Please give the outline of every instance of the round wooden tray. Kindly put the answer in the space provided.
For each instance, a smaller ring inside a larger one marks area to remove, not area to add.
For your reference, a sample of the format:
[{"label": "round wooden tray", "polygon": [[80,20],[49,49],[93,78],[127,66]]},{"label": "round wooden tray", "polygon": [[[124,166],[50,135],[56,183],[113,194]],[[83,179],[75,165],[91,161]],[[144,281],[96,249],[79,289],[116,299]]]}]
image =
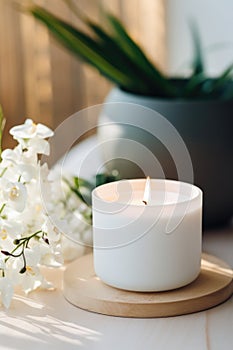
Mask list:
[{"label": "round wooden tray", "polygon": [[190,284],[184,287],[170,291],[164,292],[145,293],[125,291],[111,287],[103,283],[95,274],[93,264],[93,254],[88,254],[75,261],[69,265],[64,273],[63,290],[64,295],[67,300],[74,305],[86,310],[107,315],[126,317],[136,317],[140,318],[151,317],[163,317],[187,314],[207,309],[215,306],[227,300],[233,293],[233,271],[225,262],[211,255],[203,254],[201,272],[198,278]]}]

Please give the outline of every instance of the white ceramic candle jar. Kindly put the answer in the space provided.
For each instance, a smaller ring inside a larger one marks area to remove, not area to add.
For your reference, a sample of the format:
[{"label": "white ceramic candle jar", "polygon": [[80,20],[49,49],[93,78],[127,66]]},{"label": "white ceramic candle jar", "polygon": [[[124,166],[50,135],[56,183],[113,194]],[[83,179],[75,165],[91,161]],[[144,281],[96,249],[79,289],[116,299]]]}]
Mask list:
[{"label": "white ceramic candle jar", "polygon": [[94,260],[95,274],[105,283],[118,288],[134,291],[163,291],[177,288],[190,283],[197,277],[200,271],[202,231],[202,191],[194,185],[170,180],[150,180],[150,195],[147,205],[143,202],[146,179],[136,179],[134,180],[125,180],[114,182],[97,187],[92,193],[93,205]]}]

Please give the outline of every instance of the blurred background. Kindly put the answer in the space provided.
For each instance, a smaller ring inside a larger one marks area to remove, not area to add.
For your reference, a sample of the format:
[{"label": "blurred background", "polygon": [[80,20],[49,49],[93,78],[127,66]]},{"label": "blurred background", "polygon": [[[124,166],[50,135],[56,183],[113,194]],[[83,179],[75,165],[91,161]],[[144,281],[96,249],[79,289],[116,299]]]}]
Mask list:
[{"label": "blurred background", "polygon": [[[19,124],[27,117],[46,124],[54,128],[63,120],[75,112],[85,107],[103,102],[104,98],[111,87],[110,83],[101,76],[96,71],[79,61],[61,47],[50,36],[45,28],[27,14],[21,13],[13,0],[0,0],[0,102],[3,108],[7,123],[4,135],[3,147],[11,146],[12,142],[7,132],[12,125]],[[187,74],[192,52],[189,25],[190,19],[194,19],[198,25],[206,55],[208,72],[213,75],[217,74],[233,60],[233,23],[232,19],[233,5],[232,0],[223,0],[219,2],[210,0],[76,0],[81,9],[94,19],[101,20],[101,5],[116,14],[126,24],[129,31],[164,72],[173,75],[183,75]],[[38,0],[34,2],[45,7],[61,17],[74,23],[78,20],[71,13],[62,0]],[[30,1],[18,1],[18,4],[29,4]]]}]

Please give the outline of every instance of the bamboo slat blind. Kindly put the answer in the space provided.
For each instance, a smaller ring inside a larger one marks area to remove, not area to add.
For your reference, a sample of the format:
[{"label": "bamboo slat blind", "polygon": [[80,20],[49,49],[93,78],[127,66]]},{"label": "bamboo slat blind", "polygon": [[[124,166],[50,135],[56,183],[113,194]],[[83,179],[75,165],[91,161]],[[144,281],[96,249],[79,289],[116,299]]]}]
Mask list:
[{"label": "bamboo slat blind", "polygon": [[[46,29],[28,15],[21,13],[14,5],[14,0],[0,0],[0,103],[2,104],[7,121],[3,146],[12,146],[7,132],[12,125],[21,123],[26,117],[30,117],[37,121],[43,122],[54,128],[58,125],[67,117],[82,108],[103,102],[105,96],[110,88],[110,84],[92,68],[85,65],[63,49],[49,35]],[[76,0],[78,5],[90,16],[98,20],[101,16],[100,6],[106,7],[122,19],[136,40],[142,45],[153,60],[157,62],[162,69],[166,68],[165,55],[165,13],[164,0]],[[78,21],[61,0],[37,0],[36,3],[44,6],[63,18],[73,22]]]}]

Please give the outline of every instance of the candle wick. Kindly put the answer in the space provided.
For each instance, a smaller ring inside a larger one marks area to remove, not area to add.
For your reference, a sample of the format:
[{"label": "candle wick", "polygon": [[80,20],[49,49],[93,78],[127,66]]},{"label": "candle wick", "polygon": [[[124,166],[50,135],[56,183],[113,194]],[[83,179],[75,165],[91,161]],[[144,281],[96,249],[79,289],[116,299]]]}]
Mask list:
[{"label": "candle wick", "polygon": [[150,183],[150,177],[147,177],[145,186],[144,195],[142,201],[145,205],[147,205],[150,199],[151,192]]}]

